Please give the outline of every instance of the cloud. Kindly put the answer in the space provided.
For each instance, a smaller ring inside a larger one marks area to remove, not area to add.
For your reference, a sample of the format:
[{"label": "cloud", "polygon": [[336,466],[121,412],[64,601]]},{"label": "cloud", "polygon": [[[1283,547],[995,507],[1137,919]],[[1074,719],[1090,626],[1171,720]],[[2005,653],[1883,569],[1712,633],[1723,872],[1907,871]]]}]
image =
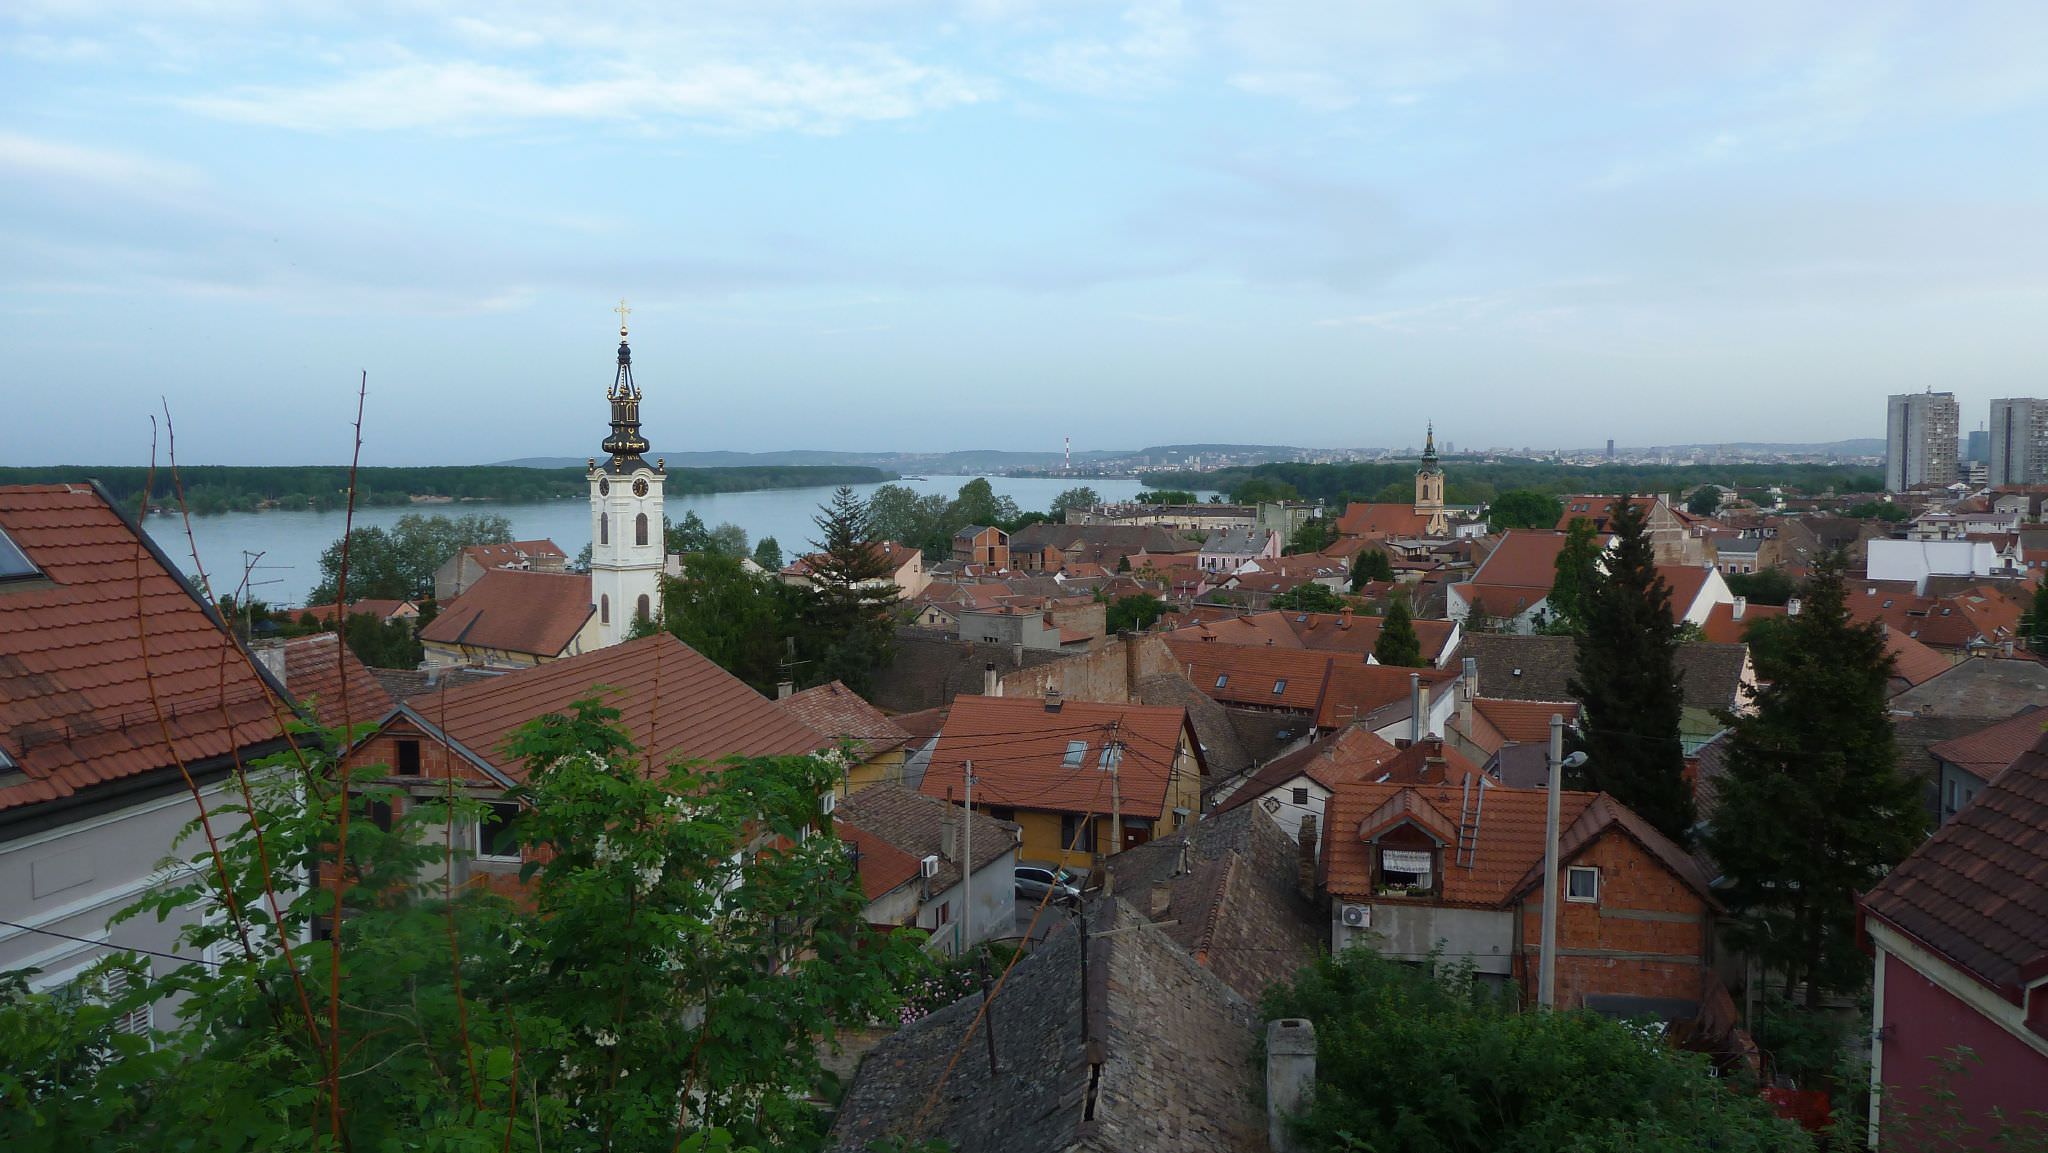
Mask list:
[{"label": "cloud", "polygon": [[532,71],[466,61],[412,61],[318,85],[247,87],[180,101],[185,109],[219,119],[320,133],[425,129],[486,130],[535,121],[679,122],[724,130],[837,132],[857,122],[897,120],[989,99],[992,88],[951,69],[916,64],[888,51],[869,51],[843,63],[789,61],[770,64],[703,62],[660,71],[641,65],[616,65],[588,78],[554,79]]},{"label": "cloud", "polygon": [[1122,36],[1067,37],[1026,55],[1018,70],[1029,79],[1061,91],[1095,97],[1125,97],[1147,95],[1163,90],[1197,54],[1197,33],[1178,0],[1139,0],[1122,12]]},{"label": "cloud", "polygon": [[1326,112],[1341,111],[1357,103],[1358,97],[1344,81],[1328,74],[1311,71],[1239,73],[1230,77],[1228,82],[1234,87],[1249,93],[1286,99],[1314,111]]},{"label": "cloud", "polygon": [[0,130],[0,172],[19,180],[93,186],[104,189],[144,194],[167,189],[191,190],[204,182],[194,169],[127,152],[88,147]]}]

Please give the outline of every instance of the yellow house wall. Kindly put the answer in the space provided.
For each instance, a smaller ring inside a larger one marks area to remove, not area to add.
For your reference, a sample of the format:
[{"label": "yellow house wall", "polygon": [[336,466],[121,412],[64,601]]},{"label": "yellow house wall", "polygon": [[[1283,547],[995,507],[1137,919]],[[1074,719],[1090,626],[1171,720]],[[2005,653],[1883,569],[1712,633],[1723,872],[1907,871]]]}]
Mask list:
[{"label": "yellow house wall", "polygon": [[906,758],[902,748],[887,752],[851,768],[840,790],[842,794],[856,792],[881,782],[891,782],[902,783]]}]

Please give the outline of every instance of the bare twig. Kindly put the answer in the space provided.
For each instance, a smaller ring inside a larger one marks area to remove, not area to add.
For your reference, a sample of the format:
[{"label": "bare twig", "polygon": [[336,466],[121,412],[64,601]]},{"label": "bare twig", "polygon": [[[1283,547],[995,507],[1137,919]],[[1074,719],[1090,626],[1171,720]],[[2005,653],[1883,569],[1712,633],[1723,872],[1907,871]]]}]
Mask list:
[{"label": "bare twig", "polygon": [[[341,1047],[341,994],[343,901],[347,888],[347,848],[352,798],[349,787],[350,768],[348,756],[341,756],[337,765],[341,798],[334,877],[334,899],[331,917],[329,993],[329,1051],[330,1117],[332,1133],[337,1145],[344,1145],[339,1078]],[[362,422],[367,390],[367,371],[362,372],[360,380],[337,588],[337,606],[345,605],[352,526],[362,442]],[[341,677],[341,698],[345,723],[348,715],[348,677]]]}]

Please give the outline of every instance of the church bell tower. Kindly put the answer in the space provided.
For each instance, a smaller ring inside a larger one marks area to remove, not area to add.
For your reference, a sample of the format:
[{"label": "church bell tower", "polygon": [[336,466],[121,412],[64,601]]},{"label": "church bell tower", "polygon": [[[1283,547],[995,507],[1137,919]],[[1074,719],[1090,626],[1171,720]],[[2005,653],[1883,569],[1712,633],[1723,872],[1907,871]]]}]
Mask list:
[{"label": "church bell tower", "polygon": [[1438,537],[1448,534],[1448,526],[1444,511],[1445,478],[1434,447],[1433,426],[1433,422],[1428,427],[1425,449],[1416,475],[1415,500],[1413,510],[1416,514],[1428,517],[1427,536]]},{"label": "church bell tower", "polygon": [[637,620],[657,618],[660,612],[660,580],[665,560],[663,492],[665,461],[650,466],[642,456],[650,448],[640,429],[639,407],[642,395],[633,379],[626,318],[631,311],[622,300],[617,309],[621,320],[615,379],[607,393],[610,409],[610,433],[600,446],[609,455],[603,462],[591,457],[588,470],[591,513],[591,593],[599,624],[599,645],[610,646],[627,638]]}]

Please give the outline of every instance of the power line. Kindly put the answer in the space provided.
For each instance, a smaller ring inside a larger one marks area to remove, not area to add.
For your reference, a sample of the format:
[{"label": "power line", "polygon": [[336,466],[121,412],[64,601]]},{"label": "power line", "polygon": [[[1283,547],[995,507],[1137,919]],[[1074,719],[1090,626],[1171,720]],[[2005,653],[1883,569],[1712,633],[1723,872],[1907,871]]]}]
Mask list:
[{"label": "power line", "polygon": [[76,936],[58,931],[0,919],[0,925],[31,933],[58,938],[114,951],[149,955],[184,963],[194,963],[218,966],[226,962],[205,959],[133,946],[122,946],[106,941]]}]

